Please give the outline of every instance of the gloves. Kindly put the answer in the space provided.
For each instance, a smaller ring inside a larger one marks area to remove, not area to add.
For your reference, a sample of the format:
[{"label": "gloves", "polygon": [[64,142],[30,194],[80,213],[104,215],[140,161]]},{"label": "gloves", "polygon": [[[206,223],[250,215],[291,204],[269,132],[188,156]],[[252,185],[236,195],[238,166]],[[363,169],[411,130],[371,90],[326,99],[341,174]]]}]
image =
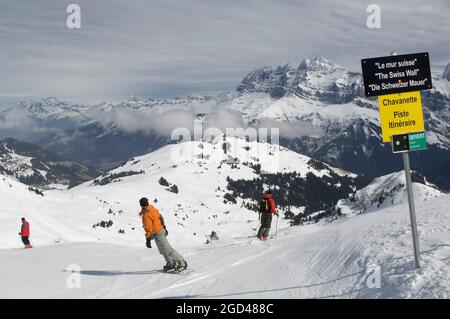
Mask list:
[{"label": "gloves", "polygon": [[146,247],[148,248],[152,248],[151,241],[150,237],[149,239],[148,237],[146,240]]}]

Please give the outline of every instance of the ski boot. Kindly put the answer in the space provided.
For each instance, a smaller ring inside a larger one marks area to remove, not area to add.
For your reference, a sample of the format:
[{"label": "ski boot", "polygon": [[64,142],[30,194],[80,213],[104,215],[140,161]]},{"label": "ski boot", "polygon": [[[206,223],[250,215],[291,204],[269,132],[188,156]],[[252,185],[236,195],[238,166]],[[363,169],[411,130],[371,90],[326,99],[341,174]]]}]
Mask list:
[{"label": "ski boot", "polygon": [[172,262],[167,262],[167,263],[163,268],[164,271],[167,272],[171,271],[175,269],[176,264]]}]

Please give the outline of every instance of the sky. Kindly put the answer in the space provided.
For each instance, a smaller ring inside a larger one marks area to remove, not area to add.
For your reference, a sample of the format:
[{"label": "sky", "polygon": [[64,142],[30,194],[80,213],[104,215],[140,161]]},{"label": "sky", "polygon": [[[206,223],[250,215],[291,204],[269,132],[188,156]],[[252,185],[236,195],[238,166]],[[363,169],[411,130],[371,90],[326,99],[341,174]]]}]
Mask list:
[{"label": "sky", "polygon": [[[395,50],[398,54],[429,51],[433,70],[441,72],[450,59],[450,18],[450,0],[345,1],[243,0],[60,0],[0,0],[0,103],[13,103],[22,99],[54,96],[62,99],[94,103],[106,100],[119,100],[131,95],[147,97],[172,97],[192,93],[213,94],[234,89],[244,76],[253,69],[267,65],[274,66],[287,63],[297,64],[304,58],[322,56],[347,69],[360,72],[360,59],[386,55]],[[381,9],[381,29],[369,29],[366,25],[367,5],[377,3]],[[81,29],[68,29],[66,8],[71,2],[81,6]]]}]

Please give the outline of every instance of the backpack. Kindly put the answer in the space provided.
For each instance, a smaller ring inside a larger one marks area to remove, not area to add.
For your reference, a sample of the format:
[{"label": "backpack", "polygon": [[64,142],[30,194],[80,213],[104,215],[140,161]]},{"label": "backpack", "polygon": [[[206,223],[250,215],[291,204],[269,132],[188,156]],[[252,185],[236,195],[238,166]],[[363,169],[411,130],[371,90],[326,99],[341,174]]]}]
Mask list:
[{"label": "backpack", "polygon": [[259,206],[259,212],[262,213],[269,213],[269,209],[270,205],[269,201],[266,199],[262,199],[261,201],[260,199]]}]

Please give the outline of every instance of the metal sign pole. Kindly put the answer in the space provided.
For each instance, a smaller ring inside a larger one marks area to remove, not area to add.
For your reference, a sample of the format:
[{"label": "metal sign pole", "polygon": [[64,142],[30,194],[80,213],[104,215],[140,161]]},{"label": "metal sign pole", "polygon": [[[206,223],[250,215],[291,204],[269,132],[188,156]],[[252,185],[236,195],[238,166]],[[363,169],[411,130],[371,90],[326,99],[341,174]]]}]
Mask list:
[{"label": "metal sign pole", "polygon": [[[420,254],[418,236],[417,225],[416,221],[415,208],[413,194],[411,173],[409,157],[409,152],[403,152],[403,160],[405,172],[406,185],[407,189],[409,208],[410,217],[413,243],[416,268],[420,268]],[[391,56],[397,55],[396,51],[392,51]]]},{"label": "metal sign pole", "polygon": [[409,153],[404,151],[403,155],[403,159],[405,171],[406,183],[408,197],[409,207],[410,218],[411,222],[412,236],[414,249],[415,263],[417,268],[420,268],[420,255],[418,235],[416,219],[414,202],[412,185],[411,170],[410,168]]}]

